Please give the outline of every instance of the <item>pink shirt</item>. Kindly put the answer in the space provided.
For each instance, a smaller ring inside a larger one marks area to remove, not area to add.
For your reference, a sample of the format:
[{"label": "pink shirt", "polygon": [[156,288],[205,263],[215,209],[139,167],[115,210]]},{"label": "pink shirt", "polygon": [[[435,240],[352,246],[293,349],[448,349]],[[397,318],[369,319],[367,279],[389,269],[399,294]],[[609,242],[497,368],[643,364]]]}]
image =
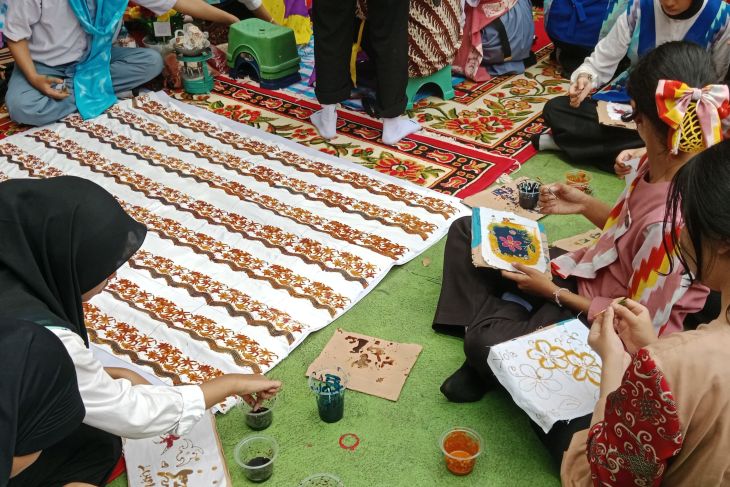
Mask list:
[{"label": "pink shirt", "polygon": [[[627,229],[611,242],[616,252],[616,258],[604,265],[595,266],[588,272],[596,274],[593,278],[586,275],[585,269],[601,258],[593,259],[589,249],[582,249],[554,260],[554,267],[565,271],[557,273],[564,275],[577,275],[579,294],[592,299],[588,315],[590,321],[617,297],[631,297],[630,284],[644,268],[652,268],[647,262],[657,254],[656,249],[662,249],[663,223],[670,182],[650,183],[644,179],[649,165],[644,163],[638,172],[636,184],[627,183],[626,203],[620,214]],[[709,289],[695,282],[678,300],[675,295],[688,283],[682,277],[683,267],[676,261],[673,271],[654,289],[648,286],[641,301],[659,321],[654,323],[660,335],[682,330],[685,316],[703,308]],[[667,307],[674,301],[674,306]]]}]

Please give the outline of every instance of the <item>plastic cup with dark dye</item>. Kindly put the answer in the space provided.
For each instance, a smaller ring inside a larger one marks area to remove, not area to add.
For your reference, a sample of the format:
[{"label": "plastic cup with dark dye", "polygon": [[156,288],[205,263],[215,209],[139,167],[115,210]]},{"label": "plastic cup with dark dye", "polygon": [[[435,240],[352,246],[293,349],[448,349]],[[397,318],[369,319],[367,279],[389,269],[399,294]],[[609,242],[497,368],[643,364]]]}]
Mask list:
[{"label": "plastic cup with dark dye", "polygon": [[537,207],[539,199],[541,186],[539,182],[531,181],[530,180],[521,182],[517,185],[518,191],[518,201],[520,206],[525,209],[531,210]]},{"label": "plastic cup with dark dye", "polygon": [[274,408],[278,396],[275,396],[270,399],[263,401],[256,410],[253,410],[251,405],[250,405],[245,402],[241,402],[239,405],[243,412],[247,426],[255,431],[260,431],[265,429],[272,425]]},{"label": "plastic cup with dark dye", "polygon": [[332,474],[325,473],[321,473],[312,475],[306,478],[299,483],[299,487],[344,487],[344,483],[336,476]]},{"label": "plastic cup with dark dye", "polygon": [[245,438],[239,442],[235,449],[234,454],[237,463],[242,468],[247,479],[255,483],[265,482],[272,476],[274,468],[274,463],[278,453],[278,444],[274,439],[266,436],[253,435]]},{"label": "plastic cup with dark dye", "polygon": [[348,382],[349,376],[342,367],[326,368],[328,369],[315,370],[311,375],[309,381],[310,388],[315,394],[320,418],[325,422],[330,423],[334,423],[338,421],[343,417],[344,411],[344,404],[346,387]]},{"label": "plastic cup with dark dye", "polygon": [[445,463],[447,468],[452,474],[460,476],[468,475],[473,470],[477,457],[481,454],[483,447],[483,441],[480,435],[475,431],[468,428],[458,427],[447,431],[442,436],[440,440],[440,447],[444,455]]}]

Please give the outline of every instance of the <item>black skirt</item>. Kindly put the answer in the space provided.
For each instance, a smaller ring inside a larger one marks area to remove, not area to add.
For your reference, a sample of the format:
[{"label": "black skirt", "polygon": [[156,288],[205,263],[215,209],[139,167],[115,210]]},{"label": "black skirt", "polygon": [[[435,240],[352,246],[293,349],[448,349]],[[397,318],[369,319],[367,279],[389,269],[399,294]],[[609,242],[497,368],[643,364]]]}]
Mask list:
[{"label": "black skirt", "polygon": [[116,465],[122,453],[122,443],[119,437],[92,427],[82,424],[73,434],[55,445],[42,451],[38,459],[18,475],[10,480],[8,487],[59,487],[74,482],[79,482],[99,486],[105,485],[107,479]]}]

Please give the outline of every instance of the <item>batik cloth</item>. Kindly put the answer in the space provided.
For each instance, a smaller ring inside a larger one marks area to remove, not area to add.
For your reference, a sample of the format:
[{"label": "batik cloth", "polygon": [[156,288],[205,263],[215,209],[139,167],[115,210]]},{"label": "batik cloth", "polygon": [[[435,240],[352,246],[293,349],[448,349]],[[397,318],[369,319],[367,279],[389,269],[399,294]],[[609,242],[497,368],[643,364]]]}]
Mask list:
[{"label": "batik cloth", "polygon": [[393,265],[405,263],[441,238],[453,220],[468,213],[458,200],[370,170],[158,94],[151,94],[117,104],[90,122],[74,114],[56,124],[9,137],[0,142],[0,178],[52,177],[68,173],[97,182],[117,198],[126,212],[149,229],[144,244],[102,292],[85,307],[85,322],[90,341],[172,384],[197,383],[227,372],[265,372],[282,360],[312,332],[329,324],[367,294]]},{"label": "batik cloth", "polygon": [[112,42],[117,28],[127,6],[127,0],[96,0],[96,12],[92,15],[86,0],[69,0],[70,4],[82,27],[91,37],[86,57],[76,65],[74,77],[74,93],[76,105],[79,112],[84,119],[94,118],[115,103],[117,99],[113,87],[110,68]]}]

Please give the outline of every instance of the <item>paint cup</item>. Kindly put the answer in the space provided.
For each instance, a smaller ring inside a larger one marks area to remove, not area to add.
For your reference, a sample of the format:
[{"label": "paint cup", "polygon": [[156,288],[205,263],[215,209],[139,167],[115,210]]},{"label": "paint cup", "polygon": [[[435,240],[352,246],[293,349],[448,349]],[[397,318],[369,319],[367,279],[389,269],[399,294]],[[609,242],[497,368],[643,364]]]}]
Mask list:
[{"label": "paint cup", "polygon": [[252,406],[244,401],[239,404],[239,406],[243,411],[246,423],[248,427],[255,431],[260,431],[269,427],[273,420],[273,411],[278,395],[262,402],[256,410],[252,410]]},{"label": "paint cup", "polygon": [[566,184],[586,193],[591,193],[591,188],[590,184],[592,180],[592,176],[584,170],[572,170],[565,173]]},{"label": "paint cup", "polygon": [[318,473],[310,476],[306,478],[299,483],[299,487],[344,487],[344,483],[336,476],[332,474],[324,473]]},{"label": "paint cup", "polygon": [[541,183],[528,180],[520,182],[517,186],[518,190],[518,200],[520,207],[530,210],[536,208],[539,200]]},{"label": "paint cup", "polygon": [[309,379],[309,387],[315,394],[320,418],[325,422],[330,423],[334,423],[338,421],[343,417],[345,393],[349,377],[346,371],[341,367],[333,367],[313,371]]},{"label": "paint cup", "polygon": [[234,456],[237,463],[242,468],[247,479],[255,483],[263,482],[267,480],[272,476],[275,462],[278,452],[278,445],[274,439],[266,436],[254,435],[245,438],[239,442],[234,451]]},{"label": "paint cup", "polygon": [[458,427],[449,430],[443,434],[440,440],[440,447],[444,455],[446,467],[452,474],[461,476],[470,474],[473,469],[477,458],[481,454],[483,441],[480,435],[475,431],[471,429],[463,427]]}]

